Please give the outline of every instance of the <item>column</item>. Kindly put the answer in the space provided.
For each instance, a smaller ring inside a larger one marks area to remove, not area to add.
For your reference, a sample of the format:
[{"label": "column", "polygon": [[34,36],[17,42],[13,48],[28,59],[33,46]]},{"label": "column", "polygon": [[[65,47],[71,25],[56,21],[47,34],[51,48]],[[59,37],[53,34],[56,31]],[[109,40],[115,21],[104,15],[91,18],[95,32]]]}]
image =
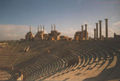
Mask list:
[{"label": "column", "polygon": [[102,38],[102,29],[101,25],[102,21],[100,19],[99,22],[99,33],[100,37],[99,35],[101,41]]},{"label": "column", "polygon": [[108,37],[108,19],[105,19],[105,33],[107,39]]}]

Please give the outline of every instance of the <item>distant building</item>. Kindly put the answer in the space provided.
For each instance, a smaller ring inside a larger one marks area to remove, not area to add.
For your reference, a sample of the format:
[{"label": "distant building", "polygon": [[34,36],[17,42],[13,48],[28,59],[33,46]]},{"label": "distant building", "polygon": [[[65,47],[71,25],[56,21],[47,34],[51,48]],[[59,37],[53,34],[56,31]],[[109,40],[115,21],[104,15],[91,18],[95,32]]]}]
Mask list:
[{"label": "distant building", "polygon": [[44,31],[38,31],[37,34],[36,34],[34,39],[37,40],[43,40],[44,36]]},{"label": "distant building", "polygon": [[76,40],[82,40],[81,37],[82,39],[82,35],[81,31],[79,31],[75,33],[74,38]]},{"label": "distant building", "polygon": [[114,39],[116,40],[120,40],[120,35],[117,35],[115,32],[114,35]]},{"label": "distant building", "polygon": [[60,32],[58,32],[55,28],[55,24],[53,27],[51,24],[51,33],[48,34],[48,40],[60,40]]},{"label": "distant building", "polygon": [[48,40],[49,36],[48,34],[45,34],[43,35],[44,39],[42,40]]},{"label": "distant building", "polygon": [[54,30],[55,31],[51,31],[51,33],[49,33],[48,41],[49,40],[60,40],[60,33],[58,31]]},{"label": "distant building", "polygon": [[85,24],[85,30],[83,30],[83,24],[81,27],[81,31],[76,32],[74,36],[74,40],[78,40],[76,41],[83,40],[88,40],[88,35],[87,28],[87,24]]},{"label": "distant building", "polygon": [[83,32],[81,31],[76,32],[74,36],[74,39],[77,40],[86,40],[86,36],[88,41],[88,32],[86,33],[85,29]]},{"label": "distant building", "polygon": [[60,36],[60,40],[72,41],[71,40],[73,39],[67,36],[62,36],[64,35]]},{"label": "distant building", "polygon": [[25,35],[25,39],[28,40],[33,40],[34,38],[34,37],[31,31],[31,27],[30,26],[30,31]]},{"label": "distant building", "polygon": [[44,38],[44,27],[41,26],[41,30],[39,32],[39,26],[38,28],[38,32],[36,34],[34,39],[37,40],[43,40]]}]

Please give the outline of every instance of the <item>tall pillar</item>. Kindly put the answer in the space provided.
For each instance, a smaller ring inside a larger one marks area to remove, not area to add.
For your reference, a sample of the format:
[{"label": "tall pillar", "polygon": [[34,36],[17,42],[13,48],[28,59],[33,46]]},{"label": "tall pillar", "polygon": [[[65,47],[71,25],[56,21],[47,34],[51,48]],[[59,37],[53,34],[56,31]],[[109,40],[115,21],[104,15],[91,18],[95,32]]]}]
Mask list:
[{"label": "tall pillar", "polygon": [[87,40],[87,24],[85,24],[85,40]]},{"label": "tall pillar", "polygon": [[43,31],[43,25],[41,25],[41,31]]},{"label": "tall pillar", "polygon": [[38,26],[38,33],[39,31],[39,24]]},{"label": "tall pillar", "polygon": [[100,41],[102,38],[102,29],[101,25],[102,21],[100,19],[99,21],[99,29]]},{"label": "tall pillar", "polygon": [[42,31],[42,25],[40,25],[40,31]]},{"label": "tall pillar", "polygon": [[94,38],[96,41],[96,32],[97,34],[95,27],[94,29]]},{"label": "tall pillar", "polygon": [[51,23],[51,31],[53,31],[53,25]]},{"label": "tall pillar", "polygon": [[45,29],[43,24],[43,31],[44,33],[44,29]]},{"label": "tall pillar", "polygon": [[82,35],[81,39],[83,40],[83,25],[81,25],[81,29]]},{"label": "tall pillar", "polygon": [[108,19],[105,19],[105,30],[106,32],[105,33],[107,39],[108,37]]},{"label": "tall pillar", "polygon": [[31,26],[30,24],[29,30],[31,33]]},{"label": "tall pillar", "polygon": [[96,37],[98,40],[98,23],[96,23]]},{"label": "tall pillar", "polygon": [[56,25],[54,23],[54,32],[56,29]]}]

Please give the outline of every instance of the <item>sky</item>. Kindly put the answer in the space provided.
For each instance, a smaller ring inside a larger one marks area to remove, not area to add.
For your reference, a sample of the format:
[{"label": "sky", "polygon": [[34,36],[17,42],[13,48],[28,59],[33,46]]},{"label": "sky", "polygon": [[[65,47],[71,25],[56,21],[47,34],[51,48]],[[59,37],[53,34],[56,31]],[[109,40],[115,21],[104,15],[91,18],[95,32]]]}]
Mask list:
[{"label": "sky", "polygon": [[66,35],[72,37],[73,37],[75,32],[81,30],[81,25],[88,24],[88,30],[89,36],[93,37],[93,30],[95,27],[95,23],[99,22],[98,21],[98,20],[102,20],[102,26],[103,36],[104,34],[105,29],[104,26],[105,22],[104,19],[107,18],[109,19],[109,37],[112,37],[114,32],[115,32],[118,34],[120,34],[120,0],[0,0],[0,40],[14,40],[24,38],[24,36],[29,30],[29,26],[31,25],[32,27],[32,31],[34,35],[36,34],[38,25],[41,24],[45,26],[45,29],[46,33],[49,33],[51,29],[51,24],[56,24],[56,28],[62,35]]}]

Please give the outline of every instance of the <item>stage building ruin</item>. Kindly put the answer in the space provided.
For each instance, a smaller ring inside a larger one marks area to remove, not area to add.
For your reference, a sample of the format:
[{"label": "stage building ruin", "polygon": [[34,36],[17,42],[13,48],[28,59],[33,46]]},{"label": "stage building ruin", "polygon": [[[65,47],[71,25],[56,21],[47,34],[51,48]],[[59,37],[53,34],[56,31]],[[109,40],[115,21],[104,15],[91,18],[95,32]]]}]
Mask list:
[{"label": "stage building ruin", "polygon": [[37,40],[43,40],[44,38],[44,25],[43,28],[41,24],[40,26],[40,31],[39,29],[39,25],[38,28],[38,32],[36,34],[34,39]]},{"label": "stage building ruin", "polygon": [[35,36],[35,38],[33,35],[31,31],[31,27],[30,26],[30,31],[25,35],[25,39],[28,40],[60,40],[60,31],[59,33],[56,29],[55,23],[54,25],[51,25],[51,32],[47,34],[44,33],[44,26],[40,25],[40,31],[39,29],[39,25],[38,27],[38,31]]},{"label": "stage building ruin", "polygon": [[60,40],[72,41],[71,40],[73,39],[67,36],[62,35],[61,37],[60,35]]},{"label": "stage building ruin", "polygon": [[87,28],[87,24],[85,24],[85,31],[83,28],[83,24],[81,27],[81,31],[77,31],[74,36],[74,40],[78,40],[76,41],[83,40],[88,40],[88,35]]},{"label": "stage building ruin", "polygon": [[60,31],[59,33],[56,29],[55,23],[54,25],[51,25],[51,33],[48,34],[48,40],[60,40]]},{"label": "stage building ruin", "polygon": [[34,39],[34,37],[31,31],[31,25],[29,31],[25,36],[25,39],[30,41]]},{"label": "stage building ruin", "polygon": [[[25,40],[31,40],[29,41],[34,40],[68,40],[66,41],[71,40],[69,41],[74,40],[78,41],[83,40],[88,40],[88,37],[87,24],[83,25],[81,25],[81,31],[79,31],[75,32],[74,37],[73,39],[67,36],[61,35],[61,33],[56,30],[56,25],[54,24],[52,25],[51,26],[51,32],[49,33],[45,33],[44,30],[45,30],[44,26],[40,25],[39,27],[38,25],[38,29],[36,35],[34,36],[31,31],[31,26],[29,30],[29,31],[25,36]],[[93,40],[93,39],[96,40],[104,40],[109,39],[108,36],[109,36],[108,31],[108,19],[105,19],[105,27],[104,25],[105,29],[105,35],[106,36],[102,35],[102,20],[99,20],[96,24],[95,22],[96,26],[94,29],[94,38],[90,38]],[[114,39],[119,39],[119,36],[115,34],[114,35]]]},{"label": "stage building ruin", "polygon": [[115,32],[114,35],[114,39],[116,40],[120,40],[120,35],[117,35]]}]

